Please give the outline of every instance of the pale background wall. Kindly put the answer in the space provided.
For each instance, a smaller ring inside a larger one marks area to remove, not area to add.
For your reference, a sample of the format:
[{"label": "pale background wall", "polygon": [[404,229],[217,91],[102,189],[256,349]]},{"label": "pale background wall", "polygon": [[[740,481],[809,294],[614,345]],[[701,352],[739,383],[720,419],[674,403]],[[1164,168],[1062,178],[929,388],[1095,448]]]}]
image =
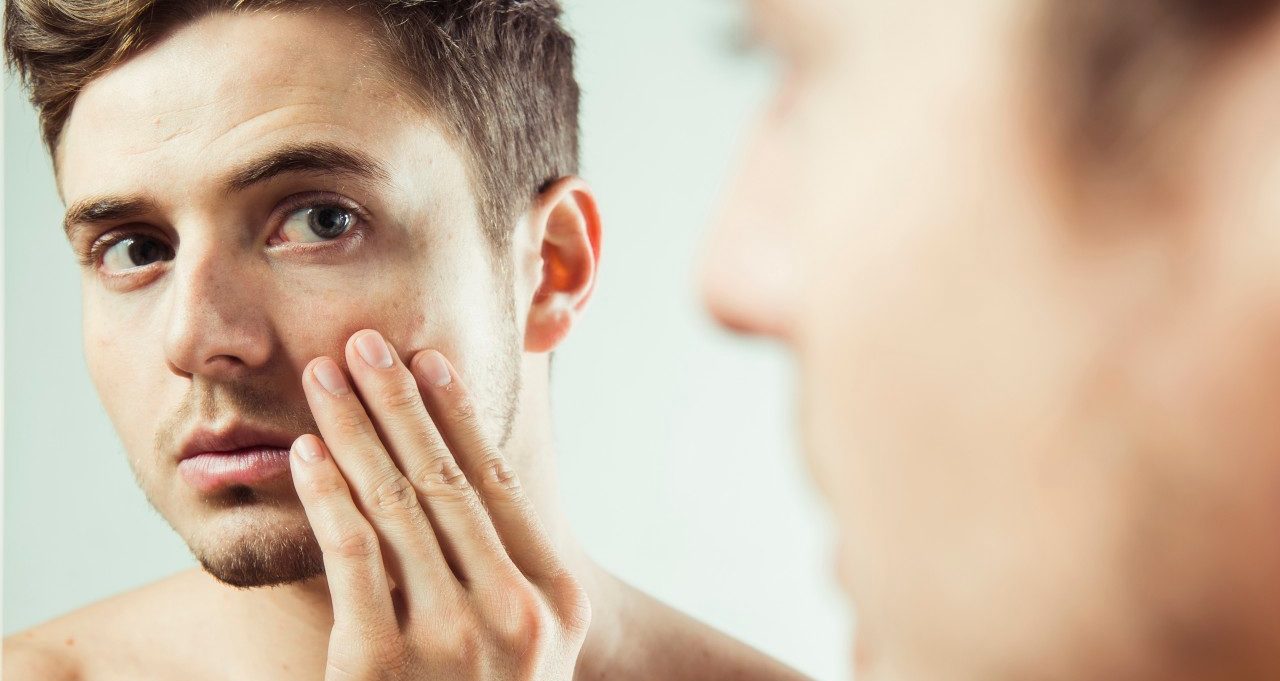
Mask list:
[{"label": "pale background wall", "polygon": [[[579,41],[579,75],[584,91],[584,173],[597,190],[606,222],[604,268],[592,308],[556,358],[554,394],[565,504],[582,541],[600,561],[630,582],[821,679],[847,679],[848,621],[831,576],[826,520],[795,454],[788,362],[780,350],[720,333],[699,308],[692,279],[696,251],[737,146],[770,85],[770,64],[733,55],[728,45],[736,13],[728,0],[567,0],[569,22]],[[58,227],[61,211],[31,111],[11,82],[5,90],[5,423],[3,631],[9,634],[93,601],[194,565],[185,546],[150,507],[134,484],[121,447],[89,382],[80,347],[78,272]]]}]

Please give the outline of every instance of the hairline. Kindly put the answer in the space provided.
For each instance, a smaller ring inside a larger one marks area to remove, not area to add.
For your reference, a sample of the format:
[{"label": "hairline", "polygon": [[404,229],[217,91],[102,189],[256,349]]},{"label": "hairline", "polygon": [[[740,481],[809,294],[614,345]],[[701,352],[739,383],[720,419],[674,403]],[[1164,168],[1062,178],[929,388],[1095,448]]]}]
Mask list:
[{"label": "hairline", "polygon": [[[439,122],[433,128],[463,161],[464,172],[478,218],[483,221],[489,217],[483,205],[486,200],[499,200],[480,174],[481,157],[461,132],[466,122],[455,119],[440,102],[433,100],[424,82],[420,81],[396,55],[395,40],[377,11],[362,3],[348,3],[337,0],[319,0],[312,4],[299,0],[283,0],[277,4],[226,7],[211,5],[200,6],[188,15],[172,21],[150,37],[146,44],[123,53],[121,58],[102,70],[75,90],[66,108],[59,116],[56,137],[50,141],[49,153],[56,187],[59,183],[59,156],[68,122],[81,94],[90,84],[166,40],[172,33],[203,18],[221,13],[258,14],[268,12],[290,12],[301,14],[329,11],[357,17],[363,25],[366,41],[383,68],[375,70],[393,91],[404,93],[411,106],[424,117]],[[503,217],[510,220],[517,217],[521,211],[528,209],[531,195],[511,196],[515,214]],[[503,242],[490,238],[495,256]],[[487,234],[498,225],[479,225]],[[509,229],[512,225],[502,225],[503,230]]]}]

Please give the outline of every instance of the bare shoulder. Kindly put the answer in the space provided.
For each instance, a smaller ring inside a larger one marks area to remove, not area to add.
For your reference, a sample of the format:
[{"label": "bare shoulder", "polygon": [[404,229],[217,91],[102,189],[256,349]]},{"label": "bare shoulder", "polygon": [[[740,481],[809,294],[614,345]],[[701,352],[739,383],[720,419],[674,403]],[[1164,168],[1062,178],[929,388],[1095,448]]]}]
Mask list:
[{"label": "bare shoulder", "polygon": [[700,679],[713,678],[740,681],[810,681],[807,676],[749,645],[683,613],[673,610],[669,615],[671,629],[667,634],[681,638],[680,642],[667,640],[668,650],[684,647],[684,654],[675,658],[680,663],[673,669],[667,670],[667,679]]},{"label": "bare shoulder", "polygon": [[614,630],[625,631],[625,643],[606,652],[607,662],[603,668],[583,659],[579,666],[579,680],[591,681],[602,679],[662,679],[669,681],[720,679],[739,681],[807,681],[808,677],[749,645],[661,602],[618,580],[614,583],[626,594],[625,616],[613,615]]},{"label": "bare shoulder", "polygon": [[30,630],[5,638],[3,646],[3,678],[13,681],[79,681],[83,679],[78,661],[75,657],[56,647],[49,645],[37,634]]},{"label": "bare shoulder", "polygon": [[201,597],[191,588],[199,584],[199,578],[187,571],[145,586],[107,598],[5,638],[3,653],[3,676],[4,680],[95,681],[119,678],[145,678],[147,665],[164,646],[156,646],[166,636],[165,627],[173,625],[173,616],[156,616],[162,612],[185,611],[174,606],[185,600]]}]

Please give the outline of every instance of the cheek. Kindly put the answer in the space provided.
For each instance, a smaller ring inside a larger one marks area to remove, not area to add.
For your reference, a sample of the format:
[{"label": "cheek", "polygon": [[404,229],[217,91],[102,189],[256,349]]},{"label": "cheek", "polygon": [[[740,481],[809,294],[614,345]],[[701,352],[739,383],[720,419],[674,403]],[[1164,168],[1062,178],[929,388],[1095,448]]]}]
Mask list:
[{"label": "cheek", "polygon": [[428,292],[420,281],[395,276],[379,275],[365,280],[358,288],[341,284],[327,291],[308,294],[305,300],[282,299],[272,315],[273,324],[298,372],[315,357],[325,355],[344,362],[346,343],[357,331],[372,328],[385,336],[407,362],[413,353],[448,330],[433,292]]},{"label": "cheek", "polygon": [[[166,381],[170,376],[160,352],[163,342],[162,332],[153,325],[153,316],[103,297],[100,293],[86,288],[83,292],[83,351],[90,378],[101,401],[128,452],[135,458],[150,451],[153,424],[151,415],[167,413],[167,405],[162,403]],[[141,348],[156,348],[154,353],[142,352]]]},{"label": "cheek", "polygon": [[292,287],[273,308],[273,323],[299,373],[312,358],[323,354],[340,359],[345,358],[345,346],[351,335],[363,329],[375,329],[385,336],[407,364],[417,352],[426,349],[439,350],[461,367],[469,361],[482,362],[497,336],[495,326],[504,316],[506,298],[497,295],[496,283],[488,276],[490,267],[481,257],[466,253],[437,253],[428,259],[415,257],[385,262],[353,286],[346,280],[313,282],[306,288]]},{"label": "cheek", "polygon": [[1250,286],[1237,281],[1222,288],[1258,292],[1257,297],[1216,297],[1201,304],[1187,303],[1188,317],[1151,344],[1155,348],[1134,359],[1140,413],[1139,455],[1154,479],[1165,481],[1162,492],[1144,497],[1145,513],[1160,520],[1154,531],[1162,542],[1148,542],[1169,555],[1158,571],[1166,587],[1184,588],[1188,582],[1231,584],[1239,594],[1270,594],[1247,607],[1274,620],[1280,610],[1280,577],[1280,545],[1273,540],[1280,532],[1280,452],[1280,350],[1280,322],[1270,313],[1280,308],[1280,296],[1263,265],[1256,269],[1264,271]]}]

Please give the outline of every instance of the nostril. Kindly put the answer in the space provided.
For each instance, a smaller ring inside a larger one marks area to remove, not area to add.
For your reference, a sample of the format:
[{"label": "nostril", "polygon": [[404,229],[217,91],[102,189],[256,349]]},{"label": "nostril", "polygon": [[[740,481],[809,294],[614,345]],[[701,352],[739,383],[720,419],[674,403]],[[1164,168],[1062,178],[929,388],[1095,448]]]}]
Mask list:
[{"label": "nostril", "polygon": [[179,377],[186,379],[191,379],[194,375],[193,373],[183,369],[172,361],[167,359],[166,364],[170,372]]}]

